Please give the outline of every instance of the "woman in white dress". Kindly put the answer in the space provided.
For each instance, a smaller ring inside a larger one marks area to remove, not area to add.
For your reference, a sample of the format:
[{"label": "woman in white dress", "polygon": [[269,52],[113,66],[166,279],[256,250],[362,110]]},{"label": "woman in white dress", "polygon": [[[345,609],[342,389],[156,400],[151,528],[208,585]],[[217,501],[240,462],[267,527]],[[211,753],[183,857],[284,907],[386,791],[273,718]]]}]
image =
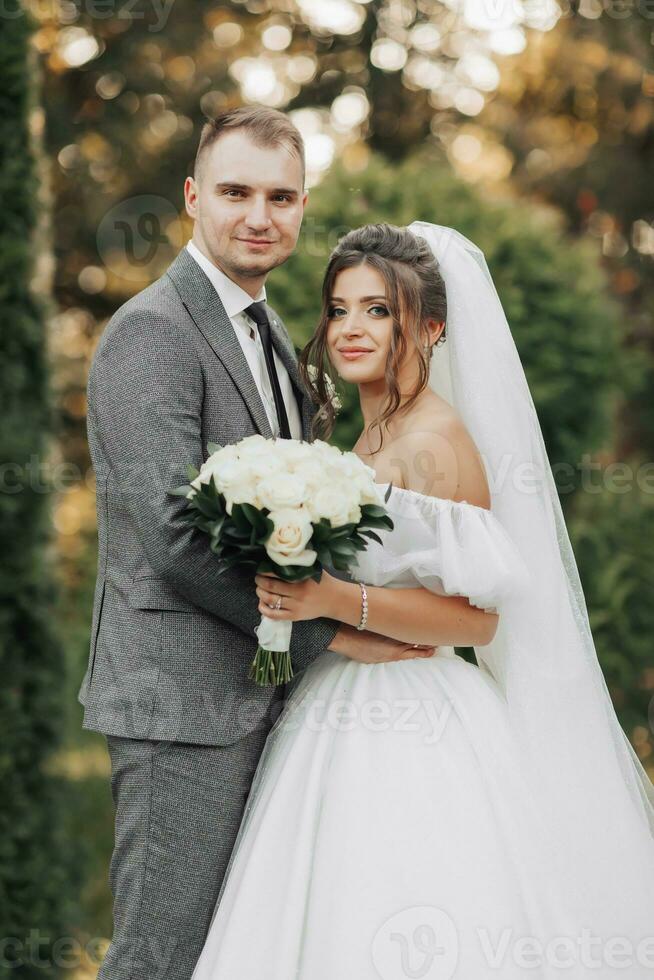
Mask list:
[{"label": "woman in white dress", "polygon": [[[334,419],[321,371],[325,360],[359,389],[365,428],[353,449],[374,472],[395,525],[360,555],[352,583],[323,574],[321,581],[289,584],[270,576],[256,576],[261,612],[293,621],[324,615],[408,642],[437,647],[433,656],[367,666],[327,651],[298,678],[262,754],[232,859],[193,980],[450,980],[654,977],[654,789],[617,721],[596,656],[582,592],[531,395],[483,253],[453,229],[416,221],[407,229],[377,224],[348,233],[333,252],[325,276],[322,320],[300,363],[318,365],[315,384],[327,430]],[[453,647],[473,645],[477,663],[469,663]]]}]

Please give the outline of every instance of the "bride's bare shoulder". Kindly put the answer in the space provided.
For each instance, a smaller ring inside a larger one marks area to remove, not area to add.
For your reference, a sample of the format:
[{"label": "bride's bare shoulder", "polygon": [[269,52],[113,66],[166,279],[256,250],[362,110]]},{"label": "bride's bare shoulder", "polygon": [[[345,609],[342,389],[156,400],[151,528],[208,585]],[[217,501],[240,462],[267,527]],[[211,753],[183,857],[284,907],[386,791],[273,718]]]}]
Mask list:
[{"label": "bride's bare shoulder", "polygon": [[479,507],[490,509],[490,493],[483,463],[477,447],[461,418],[451,405],[436,396],[436,400],[431,401],[412,417],[410,426],[397,441],[396,448],[402,461],[404,487],[425,494],[460,501],[464,500]]}]

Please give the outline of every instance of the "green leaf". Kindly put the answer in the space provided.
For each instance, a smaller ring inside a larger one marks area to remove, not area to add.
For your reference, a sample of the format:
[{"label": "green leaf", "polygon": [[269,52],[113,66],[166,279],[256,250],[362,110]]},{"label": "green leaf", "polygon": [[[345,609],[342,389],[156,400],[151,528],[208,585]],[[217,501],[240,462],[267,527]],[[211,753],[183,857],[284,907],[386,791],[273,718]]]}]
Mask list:
[{"label": "green leaf", "polygon": [[367,518],[380,518],[386,516],[386,509],[380,505],[372,504],[366,504],[361,507],[362,517]]},{"label": "green leaf", "polygon": [[211,442],[207,442],[207,450],[209,455],[213,455],[216,452],[223,448],[220,444],[215,443]]},{"label": "green leaf", "polygon": [[334,542],[330,542],[329,547],[332,554],[344,558],[349,558],[353,557],[355,553],[355,549],[349,541],[338,541]]},{"label": "green leaf", "polygon": [[203,515],[213,520],[219,519],[222,515],[221,508],[216,506],[216,500],[205,494],[197,493],[192,502],[194,507]]},{"label": "green leaf", "polygon": [[352,531],[356,529],[358,525],[352,522],[331,530],[332,531],[331,538],[333,539],[339,537],[348,537],[351,535]]},{"label": "green leaf", "polygon": [[313,525],[312,542],[315,547],[325,542],[330,538],[332,531],[331,527],[325,522],[322,520],[318,523]]},{"label": "green leaf", "polygon": [[232,510],[231,519],[235,528],[240,532],[246,534],[249,539],[251,524],[243,507],[250,506],[237,503],[233,503]]},{"label": "green leaf", "polygon": [[391,529],[395,526],[389,517],[385,516],[386,517],[371,518],[361,522],[359,525],[359,529],[370,527],[379,528],[386,528]]},{"label": "green leaf", "polygon": [[199,476],[199,471],[191,464],[187,464],[186,471],[189,481],[193,480]]},{"label": "green leaf", "polygon": [[370,530],[365,530],[360,532],[363,535],[383,545],[383,541],[381,539],[374,531]]},{"label": "green leaf", "polygon": [[168,491],[168,494],[174,496],[180,496],[187,497],[189,492],[193,489],[190,485],[184,485],[176,488],[172,490]]},{"label": "green leaf", "polygon": [[243,513],[250,523],[252,525],[256,527],[260,515],[260,511],[252,505],[246,502],[239,504],[239,505]]},{"label": "green leaf", "polygon": [[214,539],[224,539],[226,526],[226,519],[225,515],[221,515],[220,517],[212,521],[212,525],[210,533]]},{"label": "green leaf", "polygon": [[262,516],[258,526],[258,531],[259,541],[263,544],[268,540],[274,529],[274,523],[268,516]]}]

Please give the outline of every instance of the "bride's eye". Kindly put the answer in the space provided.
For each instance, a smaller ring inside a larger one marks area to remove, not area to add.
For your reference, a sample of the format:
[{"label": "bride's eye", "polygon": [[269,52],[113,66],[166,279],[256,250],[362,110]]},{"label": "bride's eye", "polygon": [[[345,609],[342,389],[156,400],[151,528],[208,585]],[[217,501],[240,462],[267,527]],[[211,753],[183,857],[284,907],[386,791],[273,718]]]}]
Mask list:
[{"label": "bride's eye", "polygon": [[378,304],[370,307],[368,312],[379,311],[379,314],[374,314],[380,316],[378,317],[389,316],[389,310],[385,306]]},{"label": "bride's eye", "polygon": [[346,312],[342,307],[332,307],[328,309],[328,316],[330,319],[337,315],[341,315]]}]

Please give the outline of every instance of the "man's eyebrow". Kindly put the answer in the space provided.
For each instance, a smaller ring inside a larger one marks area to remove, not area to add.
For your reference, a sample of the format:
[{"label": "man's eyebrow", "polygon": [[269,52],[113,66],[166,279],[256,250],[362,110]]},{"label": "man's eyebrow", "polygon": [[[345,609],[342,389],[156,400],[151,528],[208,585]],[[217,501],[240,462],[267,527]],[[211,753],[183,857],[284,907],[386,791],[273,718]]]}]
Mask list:
[{"label": "man's eyebrow", "polygon": [[[216,189],[225,188],[230,188],[248,191],[252,189],[250,186],[236,181],[222,181],[215,184]],[[270,192],[274,194],[278,194],[282,193],[294,196],[298,196],[297,190],[290,188],[281,188],[272,188]]]},{"label": "man's eyebrow", "polygon": [[[377,299],[386,300],[386,296],[381,296],[364,296],[360,298],[360,302],[368,302]],[[331,296],[330,301],[334,302],[336,301],[341,302],[345,302],[341,297]]]}]

